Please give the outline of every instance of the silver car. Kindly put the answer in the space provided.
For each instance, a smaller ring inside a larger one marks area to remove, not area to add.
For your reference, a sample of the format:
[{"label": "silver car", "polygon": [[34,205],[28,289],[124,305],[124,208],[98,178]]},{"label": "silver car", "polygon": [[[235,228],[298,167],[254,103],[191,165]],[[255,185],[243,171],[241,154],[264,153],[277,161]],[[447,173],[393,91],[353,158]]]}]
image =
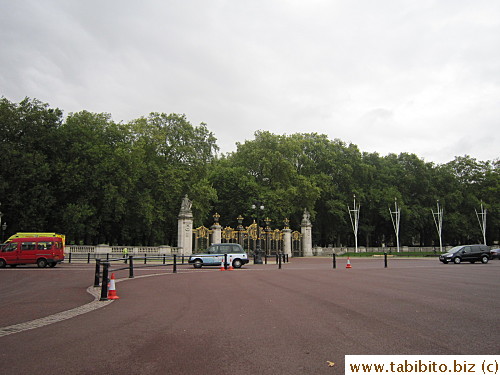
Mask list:
[{"label": "silver car", "polygon": [[235,268],[240,268],[249,262],[248,256],[241,245],[233,243],[212,244],[205,252],[191,255],[188,262],[193,264],[194,268],[200,268],[203,266],[218,266],[223,263],[226,255],[227,255],[227,262]]}]

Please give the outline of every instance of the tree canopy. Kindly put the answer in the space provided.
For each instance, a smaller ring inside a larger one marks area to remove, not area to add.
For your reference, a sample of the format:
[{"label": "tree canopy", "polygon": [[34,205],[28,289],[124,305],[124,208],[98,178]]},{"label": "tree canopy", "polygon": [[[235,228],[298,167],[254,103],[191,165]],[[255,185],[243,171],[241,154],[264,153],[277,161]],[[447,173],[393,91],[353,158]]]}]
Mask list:
[{"label": "tree canopy", "polygon": [[432,214],[437,202],[444,208],[443,239],[446,244],[481,242],[482,238],[476,212],[482,204],[487,210],[487,242],[491,244],[500,240],[500,160],[479,161],[465,154],[448,163],[435,165],[409,153],[381,155],[359,151],[358,146],[315,133],[278,135],[265,131],[256,131],[254,139],[237,144],[237,151],[218,156],[217,140],[206,124],[192,125],[184,114],[153,113],[126,123],[114,123],[110,114],[82,111],[64,116],[62,111],[29,97],[18,103],[0,98],[0,199],[3,221],[8,223],[6,234],[22,231],[56,231],[66,234],[69,242],[90,244],[103,243],[134,245],[177,244],[177,217],[182,197],[187,193],[193,201],[195,225],[210,225],[215,212],[220,213],[222,226],[237,226],[237,216],[243,215],[248,224],[253,219],[252,204],[259,202],[265,206],[265,215],[271,219],[273,228],[283,228],[283,219],[288,218],[292,227],[298,228],[304,208],[312,214],[314,244],[319,245],[351,246],[354,241],[347,208],[353,201],[353,194],[360,203],[360,244],[368,246],[391,245],[396,241],[389,209],[396,199],[401,208],[401,244],[432,245],[438,241]]}]

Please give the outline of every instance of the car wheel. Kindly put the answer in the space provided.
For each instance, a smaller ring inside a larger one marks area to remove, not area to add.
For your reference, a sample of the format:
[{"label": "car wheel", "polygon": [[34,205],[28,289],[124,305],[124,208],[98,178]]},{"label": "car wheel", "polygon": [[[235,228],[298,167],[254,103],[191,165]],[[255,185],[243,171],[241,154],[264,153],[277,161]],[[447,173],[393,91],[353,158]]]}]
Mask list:
[{"label": "car wheel", "polygon": [[43,258],[41,258],[37,260],[37,266],[40,268],[45,268],[48,264],[47,260]]},{"label": "car wheel", "polygon": [[197,258],[194,262],[193,266],[195,267],[193,268],[202,268],[203,263],[202,260],[198,259]]},{"label": "car wheel", "polygon": [[489,259],[487,256],[483,256],[481,259],[481,262],[484,264],[488,263]]},{"label": "car wheel", "polygon": [[461,262],[461,258],[457,257],[455,258],[454,259],[454,263],[456,264],[460,264]]},{"label": "car wheel", "polygon": [[4,259],[0,259],[0,268],[4,268],[6,265],[6,261]]},{"label": "car wheel", "polygon": [[232,264],[234,268],[241,268],[242,266],[242,261],[239,259],[235,259]]}]

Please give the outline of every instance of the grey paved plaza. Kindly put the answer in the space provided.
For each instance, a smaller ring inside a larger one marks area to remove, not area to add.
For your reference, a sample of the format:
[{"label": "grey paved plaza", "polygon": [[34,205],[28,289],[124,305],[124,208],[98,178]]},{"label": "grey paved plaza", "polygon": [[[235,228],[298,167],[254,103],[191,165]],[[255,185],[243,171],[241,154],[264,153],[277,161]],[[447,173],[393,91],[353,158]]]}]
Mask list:
[{"label": "grey paved plaza", "polygon": [[[160,267],[136,271],[136,279],[125,279],[124,271],[118,273],[117,291],[120,299],[111,303],[99,303],[87,290],[93,280],[93,266],[83,264],[64,264],[54,269],[27,267],[0,270],[0,313],[2,374],[318,374],[343,374],[345,354],[498,354],[500,350],[499,298],[500,260],[484,264],[441,265],[437,259],[390,259],[388,269],[383,268],[383,259],[351,259],[352,269],[345,269],[345,259],[338,259],[337,269],[332,269],[332,260],[327,258],[294,259],[280,270],[274,265],[248,265],[240,270],[220,272],[217,268],[196,270],[181,265],[177,274]],[[30,329],[29,323],[51,317],[37,328]],[[20,325],[27,329],[10,333],[9,329]]]}]

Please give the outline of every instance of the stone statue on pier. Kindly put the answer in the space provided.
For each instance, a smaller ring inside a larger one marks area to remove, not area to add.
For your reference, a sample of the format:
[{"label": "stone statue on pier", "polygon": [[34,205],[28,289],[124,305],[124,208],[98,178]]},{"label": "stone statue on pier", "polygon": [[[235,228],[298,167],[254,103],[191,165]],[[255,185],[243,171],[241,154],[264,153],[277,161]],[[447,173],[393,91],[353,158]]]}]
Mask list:
[{"label": "stone statue on pier", "polygon": [[192,239],[193,221],[192,206],[192,202],[187,195],[182,199],[180,211],[178,217],[178,240],[177,247],[179,248],[180,254],[188,255],[192,255]]},{"label": "stone statue on pier", "polygon": [[304,210],[302,222],[302,225],[311,225],[310,217],[310,213],[308,211],[306,207]]},{"label": "stone statue on pier", "polygon": [[192,206],[192,202],[193,201],[189,200],[187,193],[183,199],[182,198],[180,213],[184,213],[191,212]]},{"label": "stone statue on pier", "polygon": [[304,209],[303,218],[301,222],[302,244],[303,256],[313,256],[312,247],[312,225],[310,219],[310,214],[307,209]]}]

